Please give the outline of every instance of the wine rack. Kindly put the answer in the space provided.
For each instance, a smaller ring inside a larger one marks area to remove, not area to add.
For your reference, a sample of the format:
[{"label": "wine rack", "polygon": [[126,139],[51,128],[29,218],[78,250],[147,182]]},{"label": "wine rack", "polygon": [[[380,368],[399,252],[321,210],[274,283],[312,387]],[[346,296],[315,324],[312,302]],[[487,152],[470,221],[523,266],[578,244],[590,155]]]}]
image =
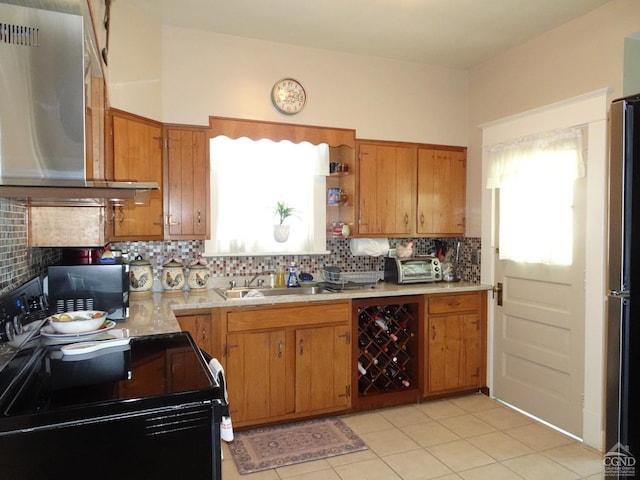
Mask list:
[{"label": "wine rack", "polygon": [[357,354],[358,382],[358,393],[360,398],[371,396],[392,394],[397,392],[414,391],[418,388],[419,379],[418,375],[419,315],[420,309],[418,303],[373,304],[365,302],[355,306],[354,312],[357,316],[358,346]]}]

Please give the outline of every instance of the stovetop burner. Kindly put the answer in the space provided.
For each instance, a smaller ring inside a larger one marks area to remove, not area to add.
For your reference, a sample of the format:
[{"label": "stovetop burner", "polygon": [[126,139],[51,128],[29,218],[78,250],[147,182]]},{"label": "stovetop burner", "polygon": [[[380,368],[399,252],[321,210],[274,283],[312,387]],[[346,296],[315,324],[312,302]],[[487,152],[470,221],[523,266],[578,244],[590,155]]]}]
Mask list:
[{"label": "stovetop burner", "polygon": [[[32,336],[36,335],[48,314],[48,305],[40,277],[34,277],[14,290],[0,297],[0,373],[22,347],[28,344]],[[35,327],[31,324],[38,321]]]}]

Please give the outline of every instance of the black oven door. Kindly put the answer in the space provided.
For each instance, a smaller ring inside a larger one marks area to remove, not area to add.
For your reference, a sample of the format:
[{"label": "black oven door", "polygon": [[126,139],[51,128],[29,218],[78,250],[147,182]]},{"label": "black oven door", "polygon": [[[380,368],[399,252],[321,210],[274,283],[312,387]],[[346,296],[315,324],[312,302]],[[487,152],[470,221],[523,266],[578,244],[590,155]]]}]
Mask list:
[{"label": "black oven door", "polygon": [[32,430],[8,432],[0,435],[0,449],[3,459],[0,468],[4,477],[14,480],[41,479],[102,479],[107,480],[172,479],[187,478],[193,480],[207,480],[220,478],[220,466],[219,462],[220,442],[211,432],[219,431],[219,424],[215,422],[215,405],[197,404],[160,409],[132,414],[97,418],[65,424],[42,426]]},{"label": "black oven door", "polygon": [[49,479],[136,479],[151,478],[157,480],[183,478],[208,480],[220,478],[220,423],[223,414],[228,414],[227,405],[223,403],[223,393],[210,371],[200,351],[186,332],[133,338],[126,347],[102,350],[85,358],[84,354],[65,357],[54,347],[36,349],[28,371],[5,392],[0,403],[0,477],[14,480]]}]

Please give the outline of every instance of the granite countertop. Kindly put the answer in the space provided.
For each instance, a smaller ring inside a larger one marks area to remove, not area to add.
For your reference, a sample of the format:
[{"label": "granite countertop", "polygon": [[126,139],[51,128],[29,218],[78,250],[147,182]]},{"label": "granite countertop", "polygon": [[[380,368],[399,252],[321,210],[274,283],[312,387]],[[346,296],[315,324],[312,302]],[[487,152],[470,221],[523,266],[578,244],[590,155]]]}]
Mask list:
[{"label": "granite countertop", "polygon": [[408,285],[398,285],[379,281],[375,288],[351,290],[335,293],[327,293],[311,295],[292,295],[230,299],[226,300],[213,289],[199,291],[163,292],[154,292],[151,297],[142,299],[130,298],[130,315],[128,319],[118,323],[118,328],[126,329],[129,336],[137,336],[176,332],[181,330],[174,313],[183,310],[208,309],[217,307],[284,304],[293,302],[330,301],[359,298],[383,297],[443,293],[450,293],[491,289],[490,285],[466,282],[448,283],[444,282]]}]

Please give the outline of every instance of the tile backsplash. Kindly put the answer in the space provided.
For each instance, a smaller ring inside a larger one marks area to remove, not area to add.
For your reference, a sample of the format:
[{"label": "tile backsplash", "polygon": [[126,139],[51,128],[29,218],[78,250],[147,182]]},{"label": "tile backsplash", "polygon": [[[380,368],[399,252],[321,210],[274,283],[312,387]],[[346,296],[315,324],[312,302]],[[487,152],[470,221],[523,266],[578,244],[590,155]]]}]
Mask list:
[{"label": "tile backsplash", "polygon": [[[23,283],[30,278],[43,273],[47,265],[58,262],[62,256],[62,248],[29,248],[28,243],[28,212],[24,200],[0,198],[0,295]],[[206,258],[212,277],[229,277],[251,275],[266,270],[272,270],[279,266],[288,266],[290,262],[295,261],[300,271],[311,273],[317,278],[323,265],[334,265],[340,267],[342,271],[382,271],[384,262],[382,257],[352,256],[348,239],[330,238],[327,242],[327,250],[331,253],[323,255],[222,256]],[[153,242],[127,242],[113,243],[112,247],[129,253],[130,257],[139,254],[150,261],[157,275],[165,260],[174,254],[187,264],[204,250],[204,243],[200,241],[155,241]],[[441,239],[422,238],[414,239],[414,254],[426,254],[431,252],[440,241],[444,248],[455,248],[460,241],[459,271],[464,281],[480,282],[480,264],[479,260],[480,238],[461,237]],[[411,239],[390,239],[390,248],[405,244]]]},{"label": "tile backsplash", "polygon": [[[274,270],[279,266],[287,267],[292,261],[296,262],[299,272],[308,272],[318,278],[323,265],[336,265],[343,271],[382,271],[384,267],[384,257],[352,256],[348,239],[330,238],[327,241],[327,250],[331,252],[325,255],[290,255],[206,257],[212,277],[250,276],[265,270]],[[157,241],[155,242],[125,242],[113,243],[112,247],[127,253],[131,258],[138,254],[151,263],[155,274],[158,275],[163,263],[175,254],[186,265],[205,249],[202,241]],[[428,254],[441,244],[445,252],[449,247],[455,251],[457,242],[460,242],[459,261],[459,271],[463,280],[474,282],[480,282],[480,263],[472,261],[479,257],[480,239],[462,237],[442,239],[420,238],[414,240],[414,254]],[[411,239],[390,239],[390,248],[405,244]]]},{"label": "tile backsplash", "polygon": [[59,261],[61,254],[58,248],[28,248],[28,232],[27,209],[25,202],[7,198],[0,197],[0,295],[18,286],[34,276],[41,274],[48,265]]}]

